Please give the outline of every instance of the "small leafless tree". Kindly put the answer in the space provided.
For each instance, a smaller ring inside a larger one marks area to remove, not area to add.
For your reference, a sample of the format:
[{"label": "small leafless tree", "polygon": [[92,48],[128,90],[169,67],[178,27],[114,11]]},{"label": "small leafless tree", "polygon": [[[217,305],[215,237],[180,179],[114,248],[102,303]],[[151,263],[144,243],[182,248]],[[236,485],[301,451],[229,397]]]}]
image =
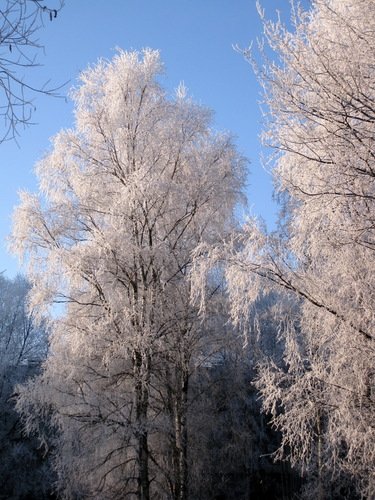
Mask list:
[{"label": "small leafless tree", "polygon": [[0,142],[16,138],[19,125],[26,125],[31,123],[32,114],[34,110],[33,97],[39,93],[55,96],[59,95],[59,87],[50,86],[48,82],[43,85],[34,84],[30,80],[25,78],[25,71],[29,68],[38,66],[38,55],[44,48],[37,38],[37,33],[47,20],[51,21],[56,18],[63,5],[63,0],[56,0],[46,3],[42,0],[5,0],[0,3],[0,117],[4,120],[1,125]]}]

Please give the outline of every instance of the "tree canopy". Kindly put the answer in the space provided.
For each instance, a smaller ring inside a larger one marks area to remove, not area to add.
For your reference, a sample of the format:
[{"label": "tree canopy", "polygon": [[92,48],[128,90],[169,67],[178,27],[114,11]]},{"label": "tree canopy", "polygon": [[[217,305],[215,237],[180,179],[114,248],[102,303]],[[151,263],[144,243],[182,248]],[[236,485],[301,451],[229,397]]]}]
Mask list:
[{"label": "tree canopy", "polygon": [[[61,488],[68,497],[83,488],[94,497],[111,498],[136,492],[141,499],[150,498],[150,489],[166,493],[171,487],[174,498],[186,498],[186,409],[189,373],[192,365],[204,351],[203,327],[196,307],[190,304],[190,272],[196,248],[202,241],[209,245],[221,241],[234,225],[234,209],[240,198],[244,175],[244,160],[236,153],[229,136],[210,131],[210,113],[190,100],[181,86],[173,99],[168,99],[157,81],[162,66],[158,51],[146,50],[141,53],[120,51],[112,61],[100,61],[81,75],[81,86],[72,93],[76,108],[74,129],[63,131],[54,138],[52,152],[37,166],[41,195],[24,194],[15,216],[13,244],[18,253],[28,253],[30,260],[29,274],[33,283],[30,302],[41,311],[54,302],[64,302],[65,310],[61,317],[52,323],[51,351],[40,378],[23,392],[19,406],[25,413],[31,405],[40,416],[47,406],[52,409],[52,421],[61,431],[57,452]],[[175,450],[170,460],[158,456],[158,447],[164,438]],[[169,467],[174,470],[169,487],[158,471]],[[150,466],[158,479],[150,484]],[[27,416],[30,426],[34,426],[35,416]]]},{"label": "tree canopy", "polygon": [[[307,11],[292,2],[292,27],[266,19],[260,6],[265,39],[258,45],[264,61],[261,65],[248,53],[263,90],[265,119],[264,144],[271,148],[270,162],[281,210],[277,229],[270,233],[252,216],[241,225],[234,214],[242,199],[246,162],[235,149],[230,135],[213,131],[210,111],[192,102],[182,84],[170,98],[159,83],[163,68],[158,50],[119,51],[111,61],[102,60],[82,73],[80,84],[71,94],[75,105],[75,125],[55,136],[50,151],[37,166],[39,193],[23,193],[15,214],[12,241],[14,251],[28,260],[29,302],[36,319],[50,322],[50,350],[40,374],[20,389],[17,405],[28,433],[35,433],[46,449],[53,450],[58,494],[63,498],[138,498],[205,499],[211,494],[234,499],[271,491],[260,487],[265,472],[284,485],[272,494],[290,498],[302,484],[301,498],[374,498],[375,414],[374,330],[375,322],[374,226],[375,200],[374,112],[375,0],[315,0]],[[275,472],[263,458],[271,456],[289,464]],[[257,393],[266,416],[260,416]],[[266,429],[267,418],[276,433]],[[59,304],[59,315],[52,311]]]},{"label": "tree canopy", "polygon": [[256,68],[264,93],[267,126],[263,140],[275,151],[271,158],[276,188],[282,205],[279,230],[269,235],[252,219],[223,255],[222,250],[212,253],[213,260],[228,259],[227,279],[232,301],[232,314],[237,323],[243,323],[259,297],[278,290],[296,302],[293,314],[281,315],[280,332],[285,344],[283,364],[267,359],[260,365],[258,383],[265,410],[272,414],[274,426],[282,432],[283,442],[277,457],[288,457],[292,464],[309,471],[315,479],[306,491],[307,497],[324,496],[323,490],[335,477],[342,490],[354,480],[359,491],[369,498],[374,496],[374,344],[374,228],[375,199],[374,108],[375,3],[371,1],[315,0],[310,11],[295,8],[293,30],[289,30],[280,22],[263,21],[266,40],[278,57],[278,63],[265,60],[264,66]]}]

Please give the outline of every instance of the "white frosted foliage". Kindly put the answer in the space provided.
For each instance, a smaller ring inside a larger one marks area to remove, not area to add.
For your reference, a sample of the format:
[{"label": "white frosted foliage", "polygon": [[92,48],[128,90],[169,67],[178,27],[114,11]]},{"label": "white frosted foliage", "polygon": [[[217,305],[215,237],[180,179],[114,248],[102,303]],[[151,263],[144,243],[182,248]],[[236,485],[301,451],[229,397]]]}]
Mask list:
[{"label": "white frosted foliage", "polygon": [[[36,166],[41,188],[38,195],[23,194],[14,218],[13,249],[21,255],[27,255],[33,287],[30,301],[44,312],[56,302],[65,304],[64,314],[52,322],[52,336],[50,353],[38,382],[23,390],[19,405],[31,429],[48,408],[52,411],[52,422],[60,430],[56,458],[60,490],[68,499],[83,490],[92,498],[118,498],[137,487],[145,499],[150,494],[148,477],[150,436],[161,435],[157,429],[164,417],[155,405],[164,389],[157,386],[160,375],[168,366],[179,374],[188,372],[194,348],[200,350],[202,326],[197,308],[190,304],[191,284],[190,273],[196,248],[200,245],[215,246],[233,226],[233,209],[238,202],[244,176],[244,160],[236,153],[229,136],[210,131],[210,112],[189,100],[182,85],[175,99],[168,99],[156,80],[163,68],[158,51],[147,49],[140,53],[119,51],[112,61],[101,61],[81,74],[81,85],[71,93],[75,104],[75,128],[60,132],[53,140],[52,151]],[[154,462],[158,460],[158,447],[152,451]],[[34,417],[27,412],[31,404]]]},{"label": "white frosted foliage", "polygon": [[237,239],[229,250],[228,285],[235,320],[247,327],[245,319],[260,296],[274,291],[296,301],[294,314],[280,321],[280,340],[284,348],[284,363],[264,359],[259,368],[258,387],[262,393],[264,409],[272,414],[274,425],[282,431],[283,441],[277,457],[289,456],[293,464],[307,470],[314,486],[306,489],[305,496],[324,498],[324,490],[334,479],[349,494],[354,484],[364,497],[373,498],[375,494],[375,374],[375,224],[375,116],[374,112],[375,4],[374,0],[314,0],[309,11],[304,12],[295,4],[293,11],[293,28],[290,32],[280,21],[270,22],[263,18],[265,39],[278,56],[278,63],[265,60],[264,66],[256,68],[264,90],[266,129],[263,141],[275,149],[272,158],[276,188],[283,206],[280,230],[269,236],[252,223],[244,228],[243,236]]}]

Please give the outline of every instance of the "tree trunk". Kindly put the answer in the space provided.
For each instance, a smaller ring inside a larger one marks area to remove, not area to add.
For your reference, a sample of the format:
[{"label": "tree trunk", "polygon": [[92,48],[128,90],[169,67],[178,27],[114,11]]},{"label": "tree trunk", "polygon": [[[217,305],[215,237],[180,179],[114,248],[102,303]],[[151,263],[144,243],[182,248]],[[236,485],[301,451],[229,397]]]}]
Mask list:
[{"label": "tree trunk", "polygon": [[136,436],[137,443],[138,481],[138,500],[150,500],[148,460],[149,460],[147,419],[148,415],[149,392],[149,374],[150,360],[148,359],[143,364],[143,356],[138,352],[134,353],[135,391],[136,420],[137,428]]},{"label": "tree trunk", "polygon": [[323,470],[324,466],[323,457],[323,418],[319,412],[317,420],[317,458],[318,480],[318,492],[317,494],[318,500],[323,500],[328,497],[326,495],[327,493],[324,488],[324,483]]},{"label": "tree trunk", "polygon": [[183,366],[177,367],[176,370],[176,386],[175,409],[175,457],[174,464],[176,485],[175,490],[175,500],[187,500],[187,448],[188,444],[187,421],[188,386],[189,376],[186,360],[184,358]]}]

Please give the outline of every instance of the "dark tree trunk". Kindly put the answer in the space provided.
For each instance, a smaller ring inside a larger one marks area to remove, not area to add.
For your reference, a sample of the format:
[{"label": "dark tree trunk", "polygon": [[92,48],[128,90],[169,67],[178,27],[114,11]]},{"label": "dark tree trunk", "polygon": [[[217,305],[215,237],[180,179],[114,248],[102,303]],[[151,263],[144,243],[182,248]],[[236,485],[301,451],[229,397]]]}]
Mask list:
[{"label": "dark tree trunk", "polygon": [[149,481],[149,473],[148,464],[149,460],[148,437],[148,424],[149,384],[149,375],[150,359],[144,360],[142,354],[138,352],[134,356],[135,364],[134,362],[135,382],[136,383],[135,390],[136,421],[137,429],[136,433],[137,445],[138,479],[138,500],[150,500]]},{"label": "dark tree trunk", "polygon": [[187,453],[188,442],[187,421],[188,388],[189,376],[188,368],[185,358],[182,366],[177,367],[176,372],[176,388],[174,416],[175,432],[175,447],[174,462],[175,484],[175,500],[186,500],[188,488]]}]

